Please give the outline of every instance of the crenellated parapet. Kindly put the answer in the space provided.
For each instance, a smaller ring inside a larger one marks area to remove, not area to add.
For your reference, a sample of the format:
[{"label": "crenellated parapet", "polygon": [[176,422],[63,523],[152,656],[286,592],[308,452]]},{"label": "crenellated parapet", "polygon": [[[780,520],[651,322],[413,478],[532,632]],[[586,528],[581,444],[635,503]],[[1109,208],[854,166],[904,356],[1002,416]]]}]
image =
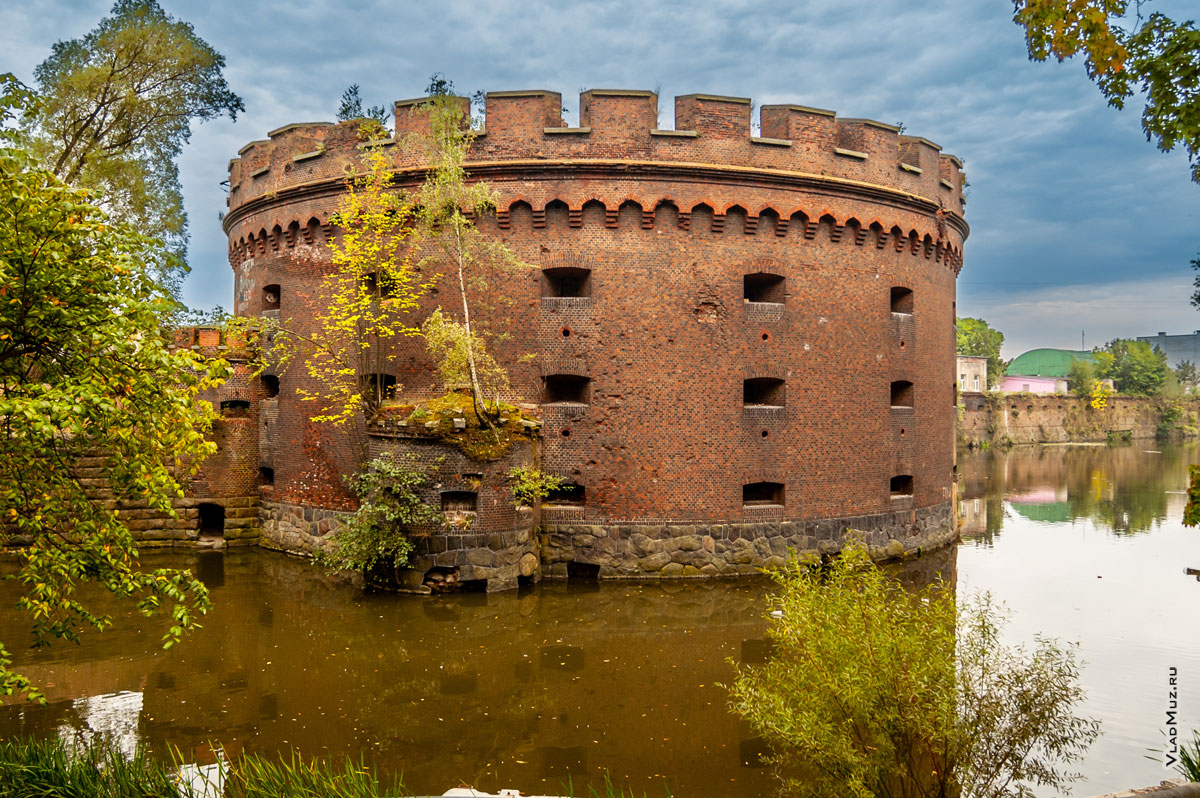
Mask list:
[{"label": "crenellated parapet", "polygon": [[[567,127],[562,118],[562,96],[550,91],[493,92],[486,95],[484,123],[472,143],[466,168],[472,176],[492,182],[502,193],[501,221],[512,203],[528,203],[537,221],[553,203],[563,203],[575,221],[589,202],[599,202],[612,223],[626,202],[639,206],[644,224],[652,227],[656,209],[665,202],[677,208],[681,225],[698,206],[711,210],[717,232],[722,218],[732,211],[755,221],[765,216],[785,221],[774,230],[782,236],[789,222],[815,228],[827,216],[832,228],[877,231],[873,243],[882,246],[914,238],[924,246],[926,238],[956,256],[965,234],[962,162],[926,139],[902,135],[898,127],[866,119],[838,118],[834,112],[796,105],[763,105],[757,137],[751,125],[752,105],[750,99],[694,94],[675,98],[675,130],[659,128],[658,96],[652,92],[594,89],[579,95],[579,127]],[[280,209],[290,201],[337,195],[348,176],[361,172],[361,154],[377,147],[394,163],[400,185],[415,184],[424,177],[424,149],[415,143],[426,122],[423,97],[395,103],[395,136],[363,142],[356,122],[291,124],[269,132],[267,139],[248,143],[230,163],[230,196],[225,228],[231,235],[231,259],[310,243],[330,234],[327,211],[302,218],[273,218],[258,229],[238,224],[267,208]],[[774,191],[771,203],[754,205],[734,192],[713,189],[739,185],[754,189],[747,197]],[[504,196],[505,181],[525,181],[521,196]],[[609,185],[597,180],[572,179],[613,176]],[[465,111],[470,111],[467,98],[455,98]],[[947,225],[958,235],[946,236]]]}]

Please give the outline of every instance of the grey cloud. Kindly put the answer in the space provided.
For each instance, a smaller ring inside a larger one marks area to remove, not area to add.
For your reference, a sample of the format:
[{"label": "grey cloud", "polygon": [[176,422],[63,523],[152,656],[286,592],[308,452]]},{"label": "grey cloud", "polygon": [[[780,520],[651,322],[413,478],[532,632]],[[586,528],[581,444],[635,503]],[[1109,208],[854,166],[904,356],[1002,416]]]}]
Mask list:
[{"label": "grey cloud", "polygon": [[[288,121],[331,118],[343,87],[357,81],[371,105],[419,94],[432,71],[446,72],[460,91],[546,88],[560,91],[573,119],[580,87],[652,88],[661,84],[661,125],[671,125],[674,95],[698,91],[752,97],[757,103],[794,102],[905,125],[965,159],[972,186],[966,216],[973,230],[960,283],[960,307],[1001,308],[1032,290],[1125,280],[1188,277],[1187,262],[1199,246],[1200,189],[1188,181],[1184,156],[1159,154],[1139,130],[1140,105],[1118,113],[1107,106],[1078,63],[1029,64],[1021,32],[1010,22],[1011,5],[1003,0],[914,4],[900,0],[828,0],[772,3],[512,2],[383,3],[379,2],[260,4],[219,0],[203,7],[162,0],[169,11],[186,19],[228,59],[228,77],[247,102],[247,114],[235,125],[220,120],[198,127],[181,165],[193,236],[188,298],[196,304],[229,303],[229,269],[216,216],[224,202],[225,164],[241,145]],[[0,9],[0,52],[20,63],[3,68],[29,73],[54,39],[80,34],[97,20],[106,6],[45,0],[37,13]],[[1152,296],[1172,308],[1138,305],[1151,318],[1190,313],[1185,301],[1164,290]],[[1156,0],[1155,9],[1186,18],[1195,8],[1182,0]]]}]

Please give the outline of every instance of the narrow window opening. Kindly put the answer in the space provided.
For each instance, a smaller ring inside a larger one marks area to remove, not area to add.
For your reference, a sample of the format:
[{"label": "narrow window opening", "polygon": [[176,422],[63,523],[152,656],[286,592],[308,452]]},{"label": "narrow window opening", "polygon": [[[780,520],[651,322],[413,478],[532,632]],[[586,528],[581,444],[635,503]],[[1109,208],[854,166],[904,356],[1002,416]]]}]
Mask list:
[{"label": "narrow window opening", "polygon": [[913,407],[914,395],[914,385],[909,381],[902,381],[895,381],[891,383],[891,407],[898,407],[909,408]]},{"label": "narrow window opening", "polygon": [[913,314],[914,300],[912,289],[900,286],[891,287],[890,298],[891,312],[896,313],[909,314]]},{"label": "narrow window opening", "polygon": [[258,469],[259,485],[262,486],[269,486],[274,485],[274,470],[270,467],[261,467]]},{"label": "narrow window opening", "polygon": [[543,501],[543,505],[570,506],[583,506],[585,502],[585,487],[576,483],[565,483],[550,492]]},{"label": "narrow window opening", "polygon": [[367,374],[362,377],[363,390],[367,397],[380,401],[387,401],[395,398],[397,381],[395,376],[387,374]]},{"label": "narrow window opening", "polygon": [[766,273],[745,274],[743,279],[744,289],[744,301],[749,302],[783,304],[785,299],[785,277]]},{"label": "narrow window opening", "polygon": [[757,507],[784,506],[784,484],[771,482],[757,482],[743,485],[743,507]]},{"label": "narrow window opening", "polygon": [[443,491],[441,495],[441,509],[445,512],[450,513],[475,512],[477,507],[477,493],[473,491]]},{"label": "narrow window opening", "polygon": [[588,399],[590,379],[584,376],[561,374],[544,377],[544,395],[543,404],[563,404],[584,405],[588,404]]},{"label": "narrow window opening", "polygon": [[471,526],[476,517],[477,499],[477,493],[473,491],[443,491],[441,495],[441,509],[450,527],[454,529],[465,529]]},{"label": "narrow window opening", "polygon": [[278,376],[272,375],[261,375],[260,380],[265,398],[274,398],[278,396],[279,392],[279,380]]},{"label": "narrow window opening", "polygon": [[247,417],[249,414],[250,401],[245,400],[230,399],[232,400],[224,400],[220,402],[220,412],[223,418],[232,418]]},{"label": "narrow window opening", "polygon": [[543,297],[591,297],[591,273],[590,269],[571,267],[557,267],[543,269]]},{"label": "narrow window opening", "polygon": [[752,378],[744,381],[743,402],[745,407],[782,407],[785,403],[785,380],[773,378]]},{"label": "narrow window opening", "polygon": [[281,303],[281,293],[279,284],[272,284],[264,287],[262,297],[264,310],[276,310],[280,309]]},{"label": "narrow window opening", "polygon": [[199,524],[198,529],[200,539],[220,539],[224,537],[225,509],[222,505],[213,503],[200,503],[198,507]]},{"label": "narrow window opening", "polygon": [[892,498],[912,497],[913,493],[913,477],[910,475],[898,475],[891,478],[890,483],[890,494]]}]

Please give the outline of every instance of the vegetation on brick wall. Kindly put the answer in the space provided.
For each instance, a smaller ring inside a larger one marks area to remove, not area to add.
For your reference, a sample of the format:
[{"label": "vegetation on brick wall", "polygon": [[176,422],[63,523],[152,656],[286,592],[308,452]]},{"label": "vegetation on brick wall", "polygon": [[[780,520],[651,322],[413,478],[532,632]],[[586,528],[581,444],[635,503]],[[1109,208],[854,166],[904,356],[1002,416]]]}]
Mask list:
[{"label": "vegetation on brick wall", "polygon": [[540,422],[529,416],[518,406],[501,402],[492,406],[493,425],[490,429],[484,426],[475,414],[474,405],[468,389],[458,389],[439,397],[409,404],[401,403],[384,405],[371,421],[375,429],[394,433],[401,432],[408,436],[434,438],[457,448],[470,459],[477,461],[493,461],[503,458],[518,441],[530,441],[535,438]]},{"label": "vegetation on brick wall", "polygon": [[1040,638],[1031,652],[999,641],[1005,613],[986,596],[956,599],[952,586],[938,583],[912,594],[872,564],[863,546],[850,546],[824,570],[792,561],[773,575],[780,591],[773,599],[769,635],[775,651],[763,666],[742,666],[732,690],[732,707],[770,743],[787,794],[801,796],[1007,796],[1035,787],[1056,791],[1078,777],[1067,769],[1082,757],[1098,733],[1098,721],[1077,715],[1083,697],[1074,650]]},{"label": "vegetation on brick wall", "polygon": [[515,506],[534,506],[563,486],[565,482],[563,478],[553,475],[532,467],[518,466],[509,470],[508,477]]},{"label": "vegetation on brick wall", "polygon": [[[494,423],[486,404],[488,392],[483,380],[486,375],[498,389],[501,375],[506,386],[508,376],[481,346],[485,333],[472,318],[472,308],[481,303],[499,301],[503,298],[488,293],[489,275],[498,270],[528,268],[503,242],[489,239],[476,228],[473,219],[496,211],[495,192],[485,182],[469,182],[464,165],[470,145],[476,134],[470,127],[470,120],[448,95],[453,86],[442,78],[438,93],[425,105],[411,111],[427,116],[430,134],[423,142],[431,168],[425,182],[413,197],[417,223],[415,234],[421,243],[432,249],[420,262],[450,270],[459,296],[458,319],[439,308],[441,317],[433,328],[442,332],[442,340],[454,342],[451,346],[434,347],[444,360],[452,357],[457,365],[441,365],[444,377],[448,369],[467,377],[478,418],[489,428]],[[462,329],[454,336],[452,324]],[[489,374],[481,374],[486,366]]]},{"label": "vegetation on brick wall", "polygon": [[[30,106],[31,95],[9,75],[0,80],[0,300],[0,545],[22,544],[13,554],[24,593],[17,604],[28,613],[34,645],[46,645],[56,638],[77,641],[85,627],[103,630],[112,620],[89,610],[79,590],[87,582],[134,601],[147,616],[167,604],[172,620],[162,639],[166,648],[178,641],[210,606],[206,589],[190,572],[165,569],[142,571],[132,535],[119,512],[118,501],[142,502],[173,517],[172,499],[184,495],[180,484],[196,473],[202,459],[217,448],[205,438],[213,417],[210,405],[196,400],[200,392],[220,384],[229,371],[225,361],[209,361],[185,348],[171,349],[161,320],[174,305],[157,279],[170,256],[160,243],[144,238],[97,207],[95,194],[66,185],[28,151],[28,137],[11,127],[12,118]],[[0,694],[37,693],[28,680],[10,671],[7,651],[0,644]]]},{"label": "vegetation on brick wall", "polygon": [[347,516],[330,546],[316,550],[316,559],[333,570],[348,570],[369,574],[378,568],[393,569],[404,566],[413,547],[410,536],[427,532],[445,522],[441,512],[421,498],[422,489],[430,482],[428,472],[411,456],[380,456],[370,461],[361,472],[345,475],[345,481],[359,500],[359,508]]},{"label": "vegetation on brick wall", "polygon": [[480,391],[481,405],[490,395],[498,407],[501,394],[509,390],[509,381],[507,372],[487,350],[485,342],[478,335],[472,334],[466,325],[449,319],[439,307],[421,324],[421,331],[428,351],[438,365],[444,388],[449,391],[459,386],[472,386],[472,376]]},{"label": "vegetation on brick wall", "polygon": [[321,282],[321,295],[327,299],[316,316],[317,325],[311,335],[301,335],[289,321],[264,321],[260,337],[263,365],[285,366],[300,363],[316,387],[310,390],[301,385],[296,390],[302,400],[314,404],[313,420],[337,425],[371,416],[384,401],[393,397],[401,387],[377,375],[394,374],[395,349],[390,344],[402,337],[420,335],[419,321],[414,312],[430,284],[422,279],[411,260],[407,248],[413,208],[405,196],[392,190],[394,178],[387,159],[376,149],[365,154],[366,175],[350,180],[330,221],[342,230],[342,235],[328,244],[333,268]]}]

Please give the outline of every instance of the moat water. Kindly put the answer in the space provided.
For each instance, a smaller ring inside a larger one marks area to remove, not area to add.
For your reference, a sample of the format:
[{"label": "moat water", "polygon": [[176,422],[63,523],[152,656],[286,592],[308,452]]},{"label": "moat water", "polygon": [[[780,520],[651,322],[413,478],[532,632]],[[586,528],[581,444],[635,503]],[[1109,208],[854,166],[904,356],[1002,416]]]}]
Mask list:
[{"label": "moat water", "polygon": [[[361,594],[300,560],[258,550],[160,555],[147,562],[193,568],[210,587],[215,606],[199,632],[168,653],[158,647],[163,623],[114,606],[115,626],[77,646],[62,643],[41,651],[22,648],[26,627],[11,608],[0,617],[0,639],[16,652],[16,665],[46,689],[47,706],[0,706],[0,736],[108,736],[127,750],[142,742],[163,755],[172,745],[202,763],[211,761],[210,743],[220,743],[233,756],[243,751],[359,758],[387,772],[401,772],[410,792],[437,794],[462,782],[495,792],[507,786],[531,792],[584,794],[608,772],[616,783],[656,796],[762,796],[774,792],[771,771],[758,765],[755,735],[725,709],[732,660],[754,662],[763,656],[765,581],[658,583],[545,584],[519,593],[430,597]],[[941,572],[962,590],[990,590],[1013,610],[1008,637],[1031,641],[1037,632],[1079,643],[1088,713],[1103,718],[1103,734],[1082,766],[1087,778],[1074,791],[1083,796],[1156,782],[1171,775],[1159,761],[1167,742],[1170,668],[1177,671],[1179,736],[1200,725],[1200,585],[1184,568],[1200,568],[1200,531],[1181,526],[1187,464],[1200,462],[1199,447],[1137,443],[1128,447],[1042,447],[964,456],[959,462],[966,530],[962,544],[903,567],[902,577],[920,583]],[[2,583],[0,607],[12,608],[16,585]]]}]

